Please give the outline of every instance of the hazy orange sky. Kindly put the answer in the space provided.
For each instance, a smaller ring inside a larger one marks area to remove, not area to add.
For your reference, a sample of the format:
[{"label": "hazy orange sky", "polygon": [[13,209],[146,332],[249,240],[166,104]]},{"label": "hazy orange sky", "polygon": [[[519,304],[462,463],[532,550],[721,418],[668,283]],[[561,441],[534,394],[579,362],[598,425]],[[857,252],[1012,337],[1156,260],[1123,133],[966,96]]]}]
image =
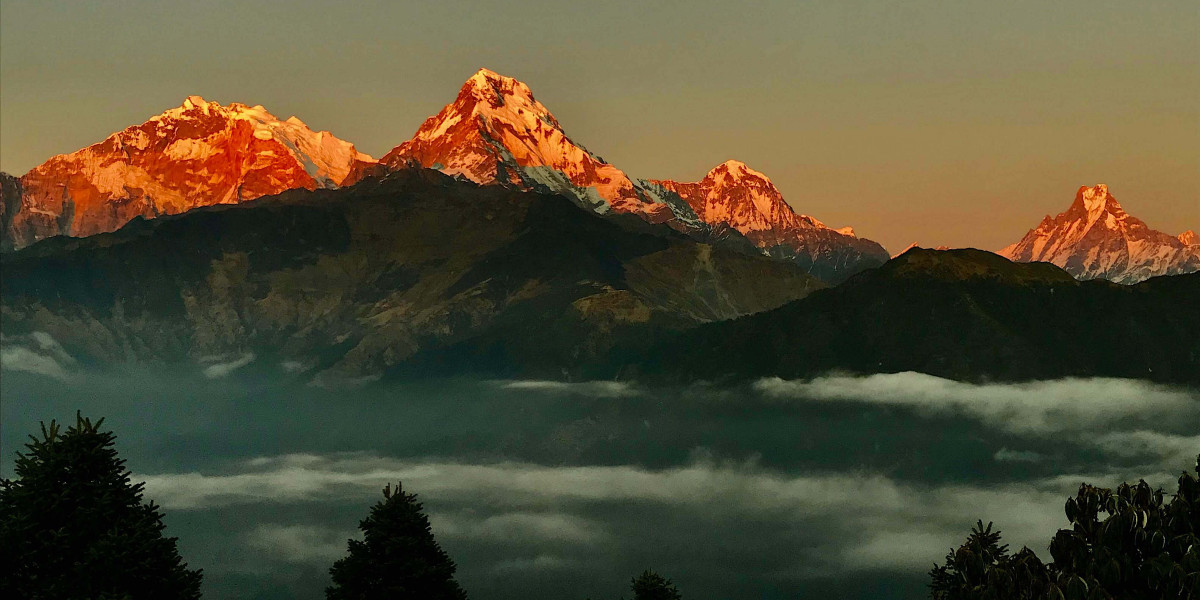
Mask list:
[{"label": "hazy orange sky", "polygon": [[210,100],[264,105],[281,118],[295,114],[315,129],[329,130],[377,157],[411,136],[423,119],[439,110],[475,70],[484,66],[527,82],[575,140],[634,176],[694,180],[725,159],[736,158],[769,175],[794,207],[835,227],[849,225],[895,252],[910,243],[997,248],[1017,240],[1046,214],[1066,210],[1079,185],[1105,182],[1129,212],[1168,233],[1200,228],[1200,9],[1194,0],[1123,2],[1102,1],[712,2],[326,2],[75,2],[0,0],[0,169],[19,175],[53,155],[77,150],[199,94]]}]

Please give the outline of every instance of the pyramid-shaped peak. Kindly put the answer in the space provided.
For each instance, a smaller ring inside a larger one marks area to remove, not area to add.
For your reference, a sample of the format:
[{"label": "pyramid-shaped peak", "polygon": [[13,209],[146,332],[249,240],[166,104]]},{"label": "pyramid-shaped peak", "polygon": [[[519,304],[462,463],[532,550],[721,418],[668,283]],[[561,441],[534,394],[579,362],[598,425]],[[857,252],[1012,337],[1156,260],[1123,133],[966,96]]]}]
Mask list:
[{"label": "pyramid-shaped peak", "polygon": [[532,92],[526,84],[514,78],[506,76],[485,68],[481,68],[466,81],[462,89],[462,93],[470,93],[477,97],[491,99],[502,99],[506,96],[521,96],[532,99]]},{"label": "pyramid-shaped peak", "polygon": [[470,79],[472,81],[476,81],[497,80],[501,81],[508,80],[515,81],[515,79],[500,74],[492,70],[485,68],[479,68]]},{"label": "pyramid-shaped peak", "polygon": [[1116,201],[1109,193],[1109,189],[1107,185],[1103,183],[1099,183],[1094,186],[1081,186],[1077,193],[1077,198],[1082,204],[1086,211],[1090,213],[1105,209],[1111,201],[1114,205]]},{"label": "pyramid-shaped peak", "polygon": [[770,179],[764,174],[747,166],[744,162],[732,159],[724,162],[709,171],[705,178],[723,181],[730,180],[735,181],[746,178],[757,178],[770,182]]},{"label": "pyramid-shaped peak", "polygon": [[206,107],[210,104],[204,98],[198,95],[190,95],[182,102],[181,107],[186,110],[187,109],[202,107]]},{"label": "pyramid-shaped peak", "polygon": [[1109,195],[1109,187],[1103,183],[1099,183],[1093,186],[1081,186],[1079,190],[1084,197],[1103,197]]}]

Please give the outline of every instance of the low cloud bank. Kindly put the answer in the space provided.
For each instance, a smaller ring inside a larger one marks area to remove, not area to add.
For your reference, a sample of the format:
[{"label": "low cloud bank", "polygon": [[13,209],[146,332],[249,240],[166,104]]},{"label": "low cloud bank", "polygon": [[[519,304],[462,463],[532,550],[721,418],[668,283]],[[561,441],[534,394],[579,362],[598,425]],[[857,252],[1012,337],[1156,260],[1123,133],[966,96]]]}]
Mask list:
[{"label": "low cloud bank", "polygon": [[246,366],[253,362],[257,356],[252,352],[247,352],[231,360],[225,360],[221,357],[201,362],[213,362],[203,369],[204,376],[210,379],[214,379],[226,377],[233,372]]},{"label": "low cloud bank", "polygon": [[770,398],[794,401],[847,402],[904,407],[926,413],[962,415],[977,419],[992,427],[1019,434],[1050,434],[1065,431],[1095,430],[1128,421],[1154,420],[1159,422],[1188,418],[1200,420],[1200,398],[1193,392],[1137,380],[1103,378],[1058,380],[1023,383],[970,384],[913,372],[860,377],[832,376],[805,381],[792,381],[775,378],[761,379],[753,387]]},{"label": "low cloud bank", "polygon": [[1200,435],[1191,436],[1167,434],[1145,430],[1106,433],[1094,440],[1093,444],[1109,455],[1131,458],[1151,457],[1158,459],[1157,463],[1169,469],[1174,466],[1180,471],[1185,470],[1194,463],[1200,451]]},{"label": "low cloud bank", "polygon": [[502,389],[544,393],[562,394],[568,393],[600,398],[619,398],[636,396],[640,394],[639,390],[630,383],[615,381],[599,381],[565,382],[546,380],[518,380],[514,381],[502,381],[494,382]]},{"label": "low cloud bank", "polygon": [[[792,475],[764,470],[753,465],[703,462],[658,471],[635,466],[556,467],[514,462],[487,464],[393,459],[363,454],[301,455],[265,457],[243,462],[229,474],[159,474],[145,477],[147,494],[169,511],[205,510],[241,504],[361,502],[375,497],[384,482],[401,480],[430,506],[436,535],[460,544],[502,544],[520,542],[551,551],[539,563],[536,555],[493,568],[504,570],[568,564],[600,546],[640,543],[636,536],[684,539],[734,523],[755,523],[768,529],[806,531],[808,539],[779,541],[808,546],[807,562],[818,571],[799,569],[792,574],[862,570],[924,571],[963,539],[974,519],[995,520],[1014,549],[1026,544],[1041,553],[1054,530],[1065,525],[1061,504],[1084,479],[1104,486],[1117,483],[1103,477],[1071,476],[994,486],[913,484],[870,473]],[[332,536],[298,526],[262,526],[250,536],[254,548],[276,546],[285,560],[323,560],[334,554]],[[630,529],[629,519],[654,522]],[[628,513],[630,506],[637,506],[636,515],[611,517]],[[672,515],[665,522],[655,514]]]},{"label": "low cloud bank", "polygon": [[245,542],[250,548],[287,562],[307,563],[311,562],[328,563],[347,555],[347,540],[353,537],[361,539],[361,533],[338,530],[327,527],[308,525],[297,525],[265,524],[257,527],[246,535]]},{"label": "low cloud bank", "polygon": [[0,369],[35,374],[67,382],[77,362],[49,333],[38,331],[22,336],[5,336],[0,333]]}]

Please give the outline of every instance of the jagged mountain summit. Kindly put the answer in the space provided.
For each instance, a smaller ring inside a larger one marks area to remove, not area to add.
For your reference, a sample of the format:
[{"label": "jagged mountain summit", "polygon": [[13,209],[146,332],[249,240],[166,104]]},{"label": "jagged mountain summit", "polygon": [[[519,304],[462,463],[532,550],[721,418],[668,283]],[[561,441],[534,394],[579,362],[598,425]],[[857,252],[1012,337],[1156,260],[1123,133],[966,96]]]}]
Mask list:
[{"label": "jagged mountain summit", "polygon": [[1058,265],[1078,279],[1106,279],[1118,283],[1133,284],[1155,276],[1180,274],[1200,271],[1200,246],[1195,245],[1195,233],[1189,231],[1177,237],[1151,229],[1144,222],[1126,213],[1104,183],[1092,187],[1081,186],[1068,210],[1054,217],[1046,216],[1037,228],[1031,230],[1018,242],[999,251],[1002,256],[1018,262],[1043,261]]},{"label": "jagged mountain summit", "polygon": [[866,265],[875,266],[887,261],[889,255],[880,245],[870,240],[858,238],[851,227],[835,229],[810,216],[796,213],[767,176],[739,161],[729,160],[713,168],[698,182],[683,183],[669,180],[654,180],[650,182],[665,191],[664,195],[679,195],[705,224],[717,231],[732,229],[769,254],[794,260],[819,276],[840,272],[847,276]]},{"label": "jagged mountain summit", "polygon": [[647,191],[646,186],[574,142],[568,137],[555,117],[536,99],[527,84],[482,68],[462,86],[455,101],[424,122],[413,137],[385,155],[380,163],[390,170],[416,166],[437,169],[447,174],[464,177],[478,184],[500,183],[523,189],[537,189],[567,194],[598,213],[634,213],[651,222],[659,223],[677,219],[696,224],[695,215],[688,214],[685,205],[674,211],[663,199]]},{"label": "jagged mountain summit", "polygon": [[795,213],[766,176],[732,160],[716,167],[698,183],[635,179],[572,140],[549,110],[535,99],[527,84],[483,68],[466,81],[455,100],[422,124],[412,139],[391,150],[381,161],[381,168],[391,171],[418,166],[435,169],[479,183],[561,193],[599,214],[632,214],[652,223],[662,223],[703,238],[744,237],[765,254],[794,260],[822,278],[841,279],[861,269],[883,264],[889,256],[876,242],[855,237],[852,228],[832,229],[814,218]]},{"label": "jagged mountain summit", "polygon": [[117,229],[134,218],[180,213],[201,206],[238,203],[296,188],[313,189],[335,187],[343,183],[350,173],[376,161],[327,131],[315,132],[296,117],[280,120],[263,107],[234,103],[226,106],[191,95],[181,105],[73,153],[56,156],[4,187],[2,246],[19,248],[53,235],[85,236]]},{"label": "jagged mountain summit", "polygon": [[560,195],[475,185],[429,169],[410,169],[338,189],[295,190],[247,204],[203,207],[175,217],[133,222],[119,231],[85,238],[58,237],[0,257],[0,318],[6,340],[50,335],[69,357],[96,364],[185,362],[206,370],[214,361],[265,368],[269,377],[298,376],[312,383],[364,381],[388,373],[422,377],[437,373],[481,373],[504,377],[574,377],[618,343],[635,346],[659,334],[775,308],[826,286],[794,264],[703,243],[664,228],[634,227],[584,211]]}]

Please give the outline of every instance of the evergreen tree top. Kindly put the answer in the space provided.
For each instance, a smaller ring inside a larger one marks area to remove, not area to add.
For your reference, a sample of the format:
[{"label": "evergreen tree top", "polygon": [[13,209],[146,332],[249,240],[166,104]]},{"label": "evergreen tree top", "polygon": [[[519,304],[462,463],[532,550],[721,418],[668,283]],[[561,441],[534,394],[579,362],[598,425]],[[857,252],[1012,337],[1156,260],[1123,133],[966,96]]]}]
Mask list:
[{"label": "evergreen tree top", "polygon": [[363,534],[363,540],[348,540],[348,555],[335,563],[330,570],[333,583],[325,592],[329,600],[417,598],[432,600],[465,600],[465,593],[453,578],[457,566],[435,540],[430,523],[416,494],[406,493],[399,482],[394,489],[388,484],[383,490],[384,498],[371,507],[369,515],[358,525]]},{"label": "evergreen tree top", "polygon": [[647,570],[631,580],[631,588],[634,594],[634,600],[681,600],[681,595],[670,579],[666,578],[651,570]]},{"label": "evergreen tree top", "polygon": [[19,598],[63,598],[194,599],[200,596],[201,571],[187,569],[177,551],[176,539],[163,537],[163,516],[154,502],[143,503],[143,483],[131,483],[131,473],[115,449],[115,433],[101,430],[103,418],[94,422],[77,413],[75,424],[64,431],[56,421],[41,425],[40,437],[31,435],[25,452],[16,454],[14,480],[0,480],[0,562],[10,569],[8,576],[0,579],[0,596]]}]

